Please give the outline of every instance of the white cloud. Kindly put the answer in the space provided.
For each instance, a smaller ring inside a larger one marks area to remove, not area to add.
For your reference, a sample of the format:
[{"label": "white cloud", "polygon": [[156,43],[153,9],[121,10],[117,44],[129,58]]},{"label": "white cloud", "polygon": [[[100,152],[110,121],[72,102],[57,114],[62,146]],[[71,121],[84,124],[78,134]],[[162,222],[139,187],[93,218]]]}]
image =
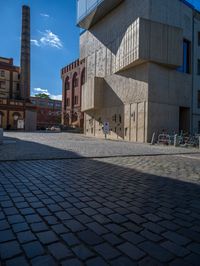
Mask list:
[{"label": "white cloud", "polygon": [[51,17],[50,16],[49,14],[44,13],[40,13],[41,16],[47,18]]},{"label": "white cloud", "polygon": [[62,95],[56,95],[49,93],[50,92],[46,89],[38,88],[34,88],[33,91],[32,96],[35,96],[36,94],[43,93],[49,96],[51,99],[56,100],[62,100]]},{"label": "white cloud", "polygon": [[55,34],[49,30],[46,30],[43,35],[44,36],[40,38],[40,43],[45,46],[47,46],[54,47],[60,49],[63,47],[62,43],[59,37]]},{"label": "white cloud", "polygon": [[33,40],[35,39],[31,40],[31,44],[32,44],[39,47],[40,45],[38,41],[39,40]]},{"label": "white cloud", "polygon": [[42,37],[38,40],[35,39],[31,40],[31,43],[36,46],[41,46],[45,47],[46,46],[54,48],[61,49],[63,46],[62,42],[59,37],[59,36],[55,34],[50,30],[46,30],[45,32],[39,34],[42,34]]},{"label": "white cloud", "polygon": [[50,95],[50,98],[54,100],[62,100],[62,95]]}]

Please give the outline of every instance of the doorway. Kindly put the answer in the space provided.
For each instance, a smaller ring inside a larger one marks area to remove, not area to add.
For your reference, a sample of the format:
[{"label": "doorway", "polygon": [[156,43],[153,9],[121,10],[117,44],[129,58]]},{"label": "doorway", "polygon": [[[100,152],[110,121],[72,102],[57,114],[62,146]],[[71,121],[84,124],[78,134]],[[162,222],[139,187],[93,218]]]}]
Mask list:
[{"label": "doorway", "polygon": [[190,108],[186,107],[180,107],[179,110],[179,131],[181,131],[189,133],[190,131]]}]

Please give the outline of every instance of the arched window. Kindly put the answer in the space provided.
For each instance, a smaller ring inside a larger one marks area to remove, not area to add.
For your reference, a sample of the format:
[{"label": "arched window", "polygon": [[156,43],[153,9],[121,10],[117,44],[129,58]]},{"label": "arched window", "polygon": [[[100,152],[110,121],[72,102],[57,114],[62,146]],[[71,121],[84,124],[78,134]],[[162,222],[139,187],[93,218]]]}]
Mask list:
[{"label": "arched window", "polygon": [[85,84],[85,68],[84,68],[81,74],[81,85]]},{"label": "arched window", "polygon": [[69,78],[68,76],[65,80],[65,90],[69,90],[70,88]]},{"label": "arched window", "polygon": [[75,71],[75,73],[73,77],[73,88],[78,87],[78,75]]}]

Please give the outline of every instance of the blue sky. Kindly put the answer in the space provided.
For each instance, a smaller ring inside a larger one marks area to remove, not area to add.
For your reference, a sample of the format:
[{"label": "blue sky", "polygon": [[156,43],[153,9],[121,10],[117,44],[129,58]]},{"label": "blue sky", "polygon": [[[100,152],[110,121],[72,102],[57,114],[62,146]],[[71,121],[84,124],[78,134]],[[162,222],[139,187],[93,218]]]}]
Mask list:
[{"label": "blue sky", "polygon": [[52,95],[57,95],[61,95],[62,86],[60,76],[60,70],[62,67],[75,60],[79,57],[79,37],[80,29],[76,27],[76,0],[0,0],[1,11],[0,22],[1,22],[0,33],[1,38],[0,45],[0,56],[14,58],[14,65],[20,65],[20,45],[21,23],[21,8],[23,4],[29,5],[31,9],[31,37],[32,41],[31,48],[31,89],[32,93],[36,92],[45,91]]},{"label": "blue sky", "polygon": [[[1,41],[0,42],[0,56],[14,58],[14,63],[19,66],[20,62],[20,45],[21,23],[21,8],[23,4],[29,5],[31,9],[31,37],[32,41],[31,50],[31,90],[32,94],[38,92],[46,92],[50,94],[52,98],[61,98],[61,90],[62,85],[60,77],[60,69],[64,66],[79,58],[79,37],[80,29],[76,27],[76,0],[0,0],[1,11],[0,20],[1,25],[0,30]],[[187,0],[193,5],[200,9],[200,0]]]}]

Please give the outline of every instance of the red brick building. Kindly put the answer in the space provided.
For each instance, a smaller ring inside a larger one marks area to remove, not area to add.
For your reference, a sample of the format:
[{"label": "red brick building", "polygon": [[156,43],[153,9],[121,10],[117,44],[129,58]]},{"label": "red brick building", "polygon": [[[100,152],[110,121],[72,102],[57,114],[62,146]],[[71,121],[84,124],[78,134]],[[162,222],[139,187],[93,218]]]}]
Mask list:
[{"label": "red brick building", "polygon": [[82,86],[85,82],[85,61],[83,60],[81,61],[77,60],[72,63],[61,69],[62,87],[62,124],[66,126],[70,126],[74,127],[83,128],[84,119],[84,115],[81,111],[81,100]]},{"label": "red brick building", "polygon": [[55,126],[60,126],[61,122],[61,115],[62,105],[62,101],[58,100],[47,99],[36,97],[31,97],[30,99],[32,104],[36,106],[37,114],[37,129],[39,130],[43,130],[50,127]]}]

